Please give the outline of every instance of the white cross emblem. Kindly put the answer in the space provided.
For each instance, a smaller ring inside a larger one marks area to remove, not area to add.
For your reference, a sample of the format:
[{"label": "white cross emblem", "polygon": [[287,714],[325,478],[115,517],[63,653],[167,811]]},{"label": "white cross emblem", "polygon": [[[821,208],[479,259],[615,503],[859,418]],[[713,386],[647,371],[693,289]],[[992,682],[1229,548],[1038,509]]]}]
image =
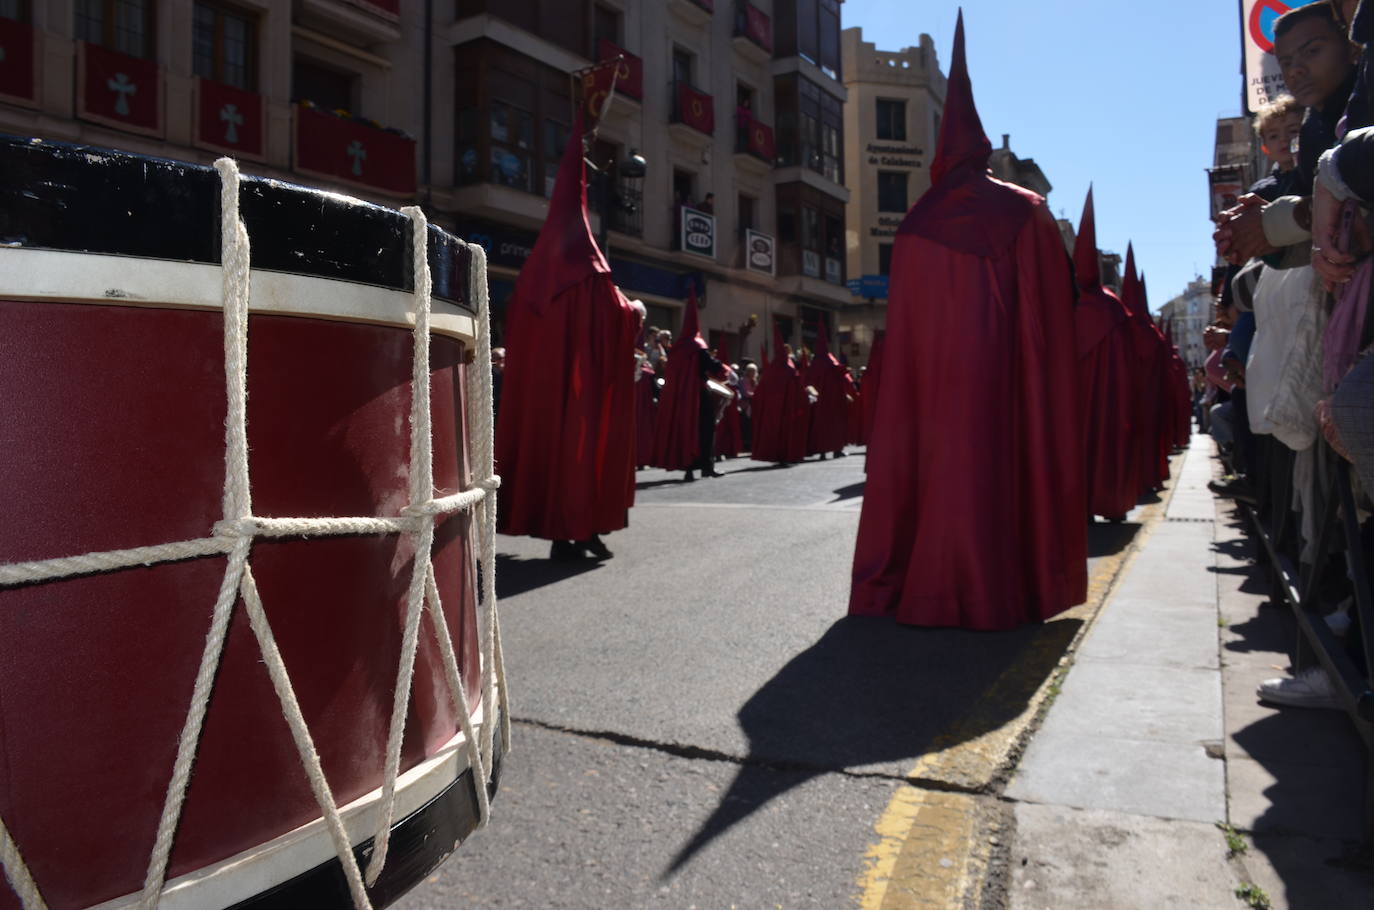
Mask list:
[{"label": "white cross emblem", "polygon": [[244,123],[243,113],[238,112],[236,105],[231,103],[225,103],[219,113],[219,118],[226,123],[225,138],[226,143],[235,144],[239,141],[236,127]]},{"label": "white cross emblem", "polygon": [[130,112],[128,101],[128,96],[137,93],[137,85],[129,81],[126,74],[118,72],[114,78],[107,80],[107,87],[118,94],[115,109],[116,113],[122,116],[129,116]]},{"label": "white cross emblem", "polygon": [[353,158],[352,173],[358,176],[362,176],[362,161],[367,158],[367,154],[362,144],[359,140],[354,140],[349,146],[346,153]]}]

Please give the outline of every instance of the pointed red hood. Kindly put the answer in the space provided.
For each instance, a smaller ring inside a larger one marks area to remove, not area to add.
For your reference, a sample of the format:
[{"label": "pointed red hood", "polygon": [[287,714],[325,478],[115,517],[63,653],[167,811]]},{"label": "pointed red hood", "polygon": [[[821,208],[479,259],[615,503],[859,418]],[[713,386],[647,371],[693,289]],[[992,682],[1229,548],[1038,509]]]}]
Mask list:
[{"label": "pointed red hood", "polygon": [[582,145],[582,118],[580,112],[576,117],[560,165],[546,219],[530,256],[517,278],[516,294],[529,302],[536,313],[541,313],[551,300],[565,289],[598,272],[609,273],[610,269],[593,237],[588,219],[585,168]]},{"label": "pointed red hood", "polygon": [[992,150],[975,105],[967,67],[962,9],[960,9],[957,22],[952,56],[947,84],[947,91],[935,156],[931,169],[932,184],[939,184],[947,175],[964,166],[974,166],[980,171],[985,169]]},{"label": "pointed red hood", "polygon": [[674,342],[672,350],[677,351],[695,347],[703,350],[707,347],[705,341],[700,337],[698,307],[694,282],[689,288],[689,293],[683,318],[683,323],[680,335]]},{"label": "pointed red hood", "polygon": [[1123,303],[1132,317],[1138,320],[1146,315],[1141,305],[1142,301],[1138,276],[1135,269],[1135,262],[1132,244],[1128,243],[1122,286],[1121,297]]},{"label": "pointed red hood", "polygon": [[1099,259],[1096,240],[1093,192],[1091,184],[1086,197],[1075,245],[1073,258],[1077,282],[1080,291],[1085,292],[1101,287]]},{"label": "pointed red hood", "polygon": [[816,339],[815,354],[817,359],[824,359],[830,356],[830,352],[828,341],[828,336],[825,322],[823,319],[818,322],[817,341]]}]

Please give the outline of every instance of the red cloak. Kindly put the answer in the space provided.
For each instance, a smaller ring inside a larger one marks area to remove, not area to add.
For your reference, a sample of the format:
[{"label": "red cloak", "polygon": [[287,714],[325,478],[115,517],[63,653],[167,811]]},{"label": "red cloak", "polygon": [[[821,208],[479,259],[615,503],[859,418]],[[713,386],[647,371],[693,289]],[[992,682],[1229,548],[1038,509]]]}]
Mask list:
[{"label": "red cloak", "polygon": [[1167,472],[1167,461],[1162,459],[1160,447],[1164,432],[1164,413],[1161,403],[1161,395],[1164,367],[1161,338],[1148,314],[1135,267],[1133,245],[1128,244],[1121,299],[1131,317],[1131,323],[1136,386],[1133,434],[1134,438],[1136,483],[1141,493],[1160,487]]},{"label": "red cloak", "polygon": [[801,377],[791,358],[785,352],[780,332],[775,326],[772,359],[763,367],[753,401],[753,431],[752,460],[787,463],[804,460],[807,426],[807,401]]},{"label": "red cloak", "polygon": [[913,207],[897,232],[892,263],[887,332],[907,355],[884,366],[853,568],[850,614],[893,615],[900,623],[1001,630],[1051,616],[1086,599],[1086,514],[1073,308],[1076,298],[1060,232],[1042,197],[991,178],[986,171],[991,149],[972,101],[960,14],[930,188]]},{"label": "red cloak", "polygon": [[657,403],[654,396],[657,379],[656,372],[646,359],[639,366],[639,377],[635,384],[636,414],[636,466],[648,466],[651,462]]},{"label": "red cloak", "polygon": [[1133,454],[1131,432],[1135,389],[1132,373],[1129,315],[1119,298],[1101,285],[1099,255],[1096,243],[1093,197],[1091,187],[1086,199],[1074,251],[1074,263],[1079,295],[1074,317],[1084,404],[1083,420],[1086,482],[1089,513],[1109,518],[1123,518],[1135,504],[1139,493],[1132,464]]},{"label": "red cloak", "polygon": [[740,398],[737,390],[736,397],[729,402],[720,421],[717,425],[715,441],[715,455],[731,458],[737,457],[743,449],[743,440],[740,407]]},{"label": "red cloak", "polygon": [[877,332],[875,338],[868,364],[863,374],[861,386],[863,410],[863,430],[862,441],[865,446],[870,446],[876,411],[882,371],[886,332]]},{"label": "red cloak", "polygon": [[817,402],[810,407],[810,420],[806,455],[825,454],[842,450],[848,441],[849,410],[852,391],[844,370],[829,349],[826,329],[823,322],[819,324],[815,355],[805,373],[805,383],[815,388],[818,394]]},{"label": "red cloak", "polygon": [[701,456],[701,446],[698,423],[704,382],[701,375],[701,354],[707,347],[699,332],[697,297],[693,286],[686,304],[682,329],[669,351],[664,386],[661,390],[655,428],[653,454],[650,464],[669,470],[688,470],[696,468]]},{"label": "red cloak", "polygon": [[557,540],[579,540],[625,527],[634,496],[635,440],[634,347],[642,316],[613,283],[609,267],[594,241],[587,218],[585,177],[579,116],[562,160],[548,214],[532,253],[520,273],[506,313],[507,362],[495,443],[502,489],[498,499],[498,527],[501,532]]}]

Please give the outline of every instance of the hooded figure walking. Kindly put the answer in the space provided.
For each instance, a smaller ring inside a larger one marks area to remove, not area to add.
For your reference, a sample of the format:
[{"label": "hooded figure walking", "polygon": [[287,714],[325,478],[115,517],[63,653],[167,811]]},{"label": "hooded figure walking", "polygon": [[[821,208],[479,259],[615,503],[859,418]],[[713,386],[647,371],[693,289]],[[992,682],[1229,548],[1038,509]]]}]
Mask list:
[{"label": "hooded figure walking", "polygon": [[1086,599],[1086,515],[1080,421],[1081,406],[1074,322],[1075,291],[1061,235],[1042,197],[987,175],[990,147],[973,102],[960,13],[930,188],[909,212],[897,233],[892,261],[887,342],[907,355],[884,363],[853,568],[849,613],[890,616],[910,625],[997,630],[1046,619]]}]

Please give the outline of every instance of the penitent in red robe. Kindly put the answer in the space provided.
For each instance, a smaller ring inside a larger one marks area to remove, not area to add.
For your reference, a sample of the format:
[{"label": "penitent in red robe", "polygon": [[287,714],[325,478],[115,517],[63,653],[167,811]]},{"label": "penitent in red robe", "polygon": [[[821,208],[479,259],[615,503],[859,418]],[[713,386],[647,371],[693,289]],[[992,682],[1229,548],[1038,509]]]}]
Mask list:
[{"label": "penitent in red robe", "polygon": [[1074,316],[1084,404],[1083,419],[1086,487],[1089,513],[1113,519],[1123,518],[1136,503],[1140,492],[1135,479],[1132,425],[1135,397],[1130,317],[1120,299],[1102,286],[1091,187],[1086,199],[1074,252],[1074,265],[1079,297]]},{"label": "penitent in red robe", "polygon": [[1135,264],[1133,246],[1128,244],[1121,299],[1131,317],[1131,331],[1135,364],[1135,398],[1133,435],[1134,439],[1136,484],[1141,493],[1160,487],[1167,475],[1167,455],[1162,452],[1167,417],[1161,394],[1166,370],[1166,360],[1161,336],[1149,316]]},{"label": "penitent in red robe", "polygon": [[825,324],[820,322],[815,355],[805,372],[804,382],[817,390],[817,401],[810,407],[810,420],[806,455],[823,454],[841,451],[848,441],[850,404],[852,397],[852,386],[844,369],[830,352]]},{"label": "penitent in red robe", "polygon": [[651,462],[657,403],[655,398],[656,372],[646,359],[638,367],[639,375],[635,385],[636,413],[636,465],[640,467],[648,466]]},{"label": "penitent in red robe", "polygon": [[875,338],[868,364],[863,374],[861,386],[863,414],[862,443],[866,446],[870,446],[875,418],[883,364],[886,332],[877,332]]},{"label": "penitent in red robe", "polygon": [[700,336],[697,298],[693,286],[685,307],[682,329],[669,351],[664,386],[661,391],[656,419],[653,453],[650,464],[665,469],[679,471],[691,470],[699,466],[702,444],[699,424],[705,380],[702,374],[701,358],[707,349],[706,343]]},{"label": "penitent in red robe", "polygon": [[850,614],[894,616],[901,623],[988,630],[1005,629],[1052,616],[1086,599],[1086,526],[1074,314],[1075,294],[1061,235],[1042,197],[988,176],[990,147],[973,103],[960,16],[948,80],[948,92],[929,189],[906,216],[895,238],[887,325],[888,343],[905,353],[884,363],[852,575]]},{"label": "penitent in red robe", "polygon": [[784,463],[800,462],[804,459],[807,428],[807,399],[801,377],[794,363],[784,350],[781,336],[775,326],[772,358],[763,368],[753,402],[753,439],[751,460]]},{"label": "penitent in red robe", "polygon": [[614,285],[608,264],[594,242],[587,219],[585,175],[579,118],[562,160],[546,222],[518,279],[508,307],[506,328],[507,362],[496,439],[497,469],[503,480],[498,503],[498,529],[503,533],[555,540],[581,540],[625,527],[634,496],[635,439],[634,347],[643,314]]}]

